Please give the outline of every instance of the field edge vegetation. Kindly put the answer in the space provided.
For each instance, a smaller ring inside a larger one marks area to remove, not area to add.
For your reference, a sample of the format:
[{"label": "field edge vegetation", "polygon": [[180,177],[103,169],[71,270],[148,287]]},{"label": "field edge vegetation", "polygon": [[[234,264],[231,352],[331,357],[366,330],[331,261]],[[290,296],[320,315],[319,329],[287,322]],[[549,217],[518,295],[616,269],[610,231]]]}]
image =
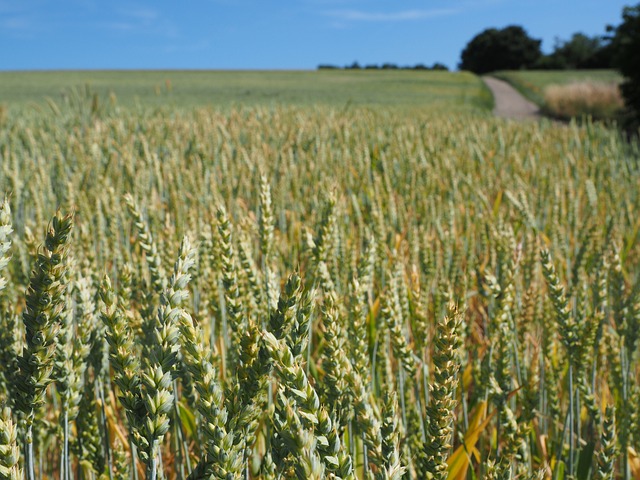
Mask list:
[{"label": "field edge vegetation", "polygon": [[539,106],[545,114],[560,119],[582,118],[588,116],[598,120],[617,120],[624,106],[618,87],[622,80],[621,74],[613,70],[529,70],[527,71],[501,71],[490,74],[509,83],[526,98]]}]

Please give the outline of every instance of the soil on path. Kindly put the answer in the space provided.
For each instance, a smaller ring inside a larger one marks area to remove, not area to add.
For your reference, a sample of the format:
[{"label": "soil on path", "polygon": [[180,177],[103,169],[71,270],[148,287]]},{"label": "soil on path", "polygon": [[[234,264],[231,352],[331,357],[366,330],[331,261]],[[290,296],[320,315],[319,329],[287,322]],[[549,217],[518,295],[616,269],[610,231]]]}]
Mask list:
[{"label": "soil on path", "polygon": [[483,80],[492,93],[495,101],[494,115],[505,118],[509,118],[522,120],[527,119],[537,119],[541,118],[540,110],[536,105],[525,98],[516,90],[506,82],[495,78],[484,76]]}]

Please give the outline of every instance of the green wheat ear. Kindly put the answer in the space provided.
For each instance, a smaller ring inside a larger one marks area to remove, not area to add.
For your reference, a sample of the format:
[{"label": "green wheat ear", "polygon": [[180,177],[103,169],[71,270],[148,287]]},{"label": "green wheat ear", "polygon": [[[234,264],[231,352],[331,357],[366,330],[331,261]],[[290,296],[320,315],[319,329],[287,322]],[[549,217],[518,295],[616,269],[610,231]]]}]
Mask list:
[{"label": "green wheat ear", "polygon": [[[0,402],[11,402],[15,388],[16,355],[19,331],[15,322],[17,316],[12,313],[13,308],[7,308],[2,298],[6,293],[2,291],[8,285],[3,273],[9,263],[10,257],[8,253],[11,247],[12,222],[11,211],[7,198],[0,205],[0,362],[4,365],[0,375]],[[11,311],[4,312],[5,308]]]},{"label": "green wheat ear", "polygon": [[615,463],[619,454],[619,450],[617,444],[617,440],[615,422],[615,410],[613,406],[608,405],[605,412],[604,419],[602,424],[601,445],[597,455],[597,470],[594,478],[601,480],[613,480],[615,477]]},{"label": "green wheat ear", "polygon": [[186,288],[191,276],[190,272],[194,264],[196,251],[185,236],[180,248],[179,260],[176,262],[166,301],[167,316],[173,317],[173,322],[179,331],[178,340],[183,363],[190,374],[193,385],[198,394],[197,407],[203,421],[202,427],[205,444],[202,449],[203,454],[199,462],[188,478],[192,480],[210,478],[240,479],[243,466],[243,458],[239,445],[235,443],[235,432],[227,427],[228,415],[224,404],[223,391],[217,377],[217,371],[211,360],[211,353],[205,343],[202,329],[196,324],[191,316],[180,304],[189,296]]},{"label": "green wheat ear", "polygon": [[133,334],[115,295],[109,278],[105,275],[100,293],[103,305],[101,312],[101,319],[105,326],[105,333],[109,348],[110,363],[114,372],[113,379],[114,384],[118,386],[120,391],[118,398],[125,412],[130,439],[139,449],[142,454],[148,446],[145,442],[143,432],[145,419],[144,414],[145,408],[141,388],[141,368],[139,356],[133,340]]},{"label": "green wheat ear", "polygon": [[18,468],[18,463],[20,459],[20,452],[17,443],[17,429],[11,417],[11,412],[7,407],[0,411],[0,480],[18,480],[23,478],[22,471]]},{"label": "green wheat ear", "polygon": [[11,246],[11,241],[10,236],[13,231],[12,226],[11,208],[6,197],[0,205],[0,292],[7,286],[7,281],[1,274],[8,264],[10,259],[8,252]]},{"label": "green wheat ear", "polygon": [[429,420],[428,427],[427,443],[425,447],[426,465],[426,472],[430,473],[435,479],[442,480],[447,479],[447,467],[446,460],[451,447],[453,430],[452,425],[455,418],[454,410],[457,403],[453,394],[458,384],[458,372],[460,368],[459,350],[461,345],[460,331],[462,319],[462,315],[455,304],[450,302],[447,308],[447,315],[436,325],[435,348],[433,357],[434,367],[434,379],[430,386],[431,400],[426,408]]},{"label": "green wheat ear", "polygon": [[26,425],[26,454],[27,478],[34,479],[33,441],[32,430],[34,419],[37,412],[45,403],[45,392],[51,382],[58,336],[62,321],[63,311],[65,307],[67,246],[72,228],[72,215],[61,216],[58,212],[53,218],[49,226],[44,243],[39,250],[37,259],[26,294],[26,305],[23,315],[23,320],[25,327],[25,344],[22,355],[18,359],[19,372],[17,378],[17,393],[16,406],[24,414]]}]

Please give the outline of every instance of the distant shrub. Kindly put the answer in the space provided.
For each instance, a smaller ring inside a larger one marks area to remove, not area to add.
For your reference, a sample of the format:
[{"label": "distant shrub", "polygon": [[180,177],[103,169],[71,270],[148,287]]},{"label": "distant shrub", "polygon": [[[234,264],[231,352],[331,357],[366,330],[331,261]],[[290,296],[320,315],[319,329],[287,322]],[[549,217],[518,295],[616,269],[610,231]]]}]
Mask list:
[{"label": "distant shrub", "polygon": [[547,113],[559,118],[570,118],[588,115],[596,119],[613,119],[624,105],[618,84],[610,84],[590,82],[573,82],[565,85],[550,85],[544,91],[544,107]]},{"label": "distant shrub", "polygon": [[441,63],[437,62],[432,65],[431,70],[438,71],[449,71],[449,68],[445,65]]},{"label": "distant shrub", "polygon": [[401,66],[391,63],[385,63],[381,65],[375,64],[369,64],[362,66],[357,62],[341,67],[330,64],[321,64],[316,68],[319,70],[331,70],[340,69],[347,70],[354,69],[377,70],[383,69],[384,70],[409,70],[432,71],[449,71],[449,68],[445,65],[439,62],[434,63],[431,67],[421,63],[413,65]]}]

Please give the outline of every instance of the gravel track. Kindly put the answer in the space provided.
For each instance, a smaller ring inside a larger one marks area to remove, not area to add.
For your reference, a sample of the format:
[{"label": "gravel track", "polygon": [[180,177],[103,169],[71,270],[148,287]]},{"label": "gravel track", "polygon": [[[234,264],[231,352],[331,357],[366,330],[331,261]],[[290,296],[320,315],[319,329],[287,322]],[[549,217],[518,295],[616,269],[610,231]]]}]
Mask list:
[{"label": "gravel track", "polygon": [[493,77],[484,76],[482,78],[484,82],[491,91],[495,101],[494,115],[505,118],[509,118],[521,120],[531,119],[533,120],[541,118],[540,110],[536,105],[528,100],[510,85],[506,82]]}]

